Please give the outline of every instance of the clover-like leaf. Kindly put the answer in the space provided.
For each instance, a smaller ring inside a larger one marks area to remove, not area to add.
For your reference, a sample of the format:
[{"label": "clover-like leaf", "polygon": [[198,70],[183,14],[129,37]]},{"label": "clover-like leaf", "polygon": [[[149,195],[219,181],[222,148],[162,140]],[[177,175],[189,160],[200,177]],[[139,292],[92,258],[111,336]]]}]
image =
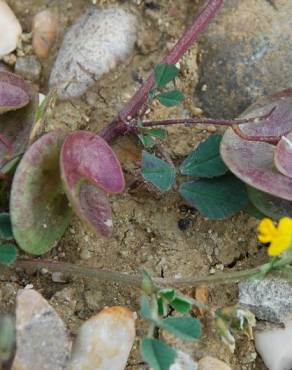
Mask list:
[{"label": "clover-like leaf", "polygon": [[4,244],[0,244],[0,263],[7,265],[14,263],[17,257],[17,250],[15,245],[10,243],[6,243]]},{"label": "clover-like leaf", "polygon": [[77,131],[67,136],[62,147],[60,159],[61,172],[65,190],[74,210],[81,219],[94,231],[106,237],[110,236],[113,226],[112,221],[111,208],[106,193],[119,193],[123,191],[125,184],[123,173],[119,162],[115,154],[108,144],[99,136],[93,133],[85,131]]},{"label": "clover-like leaf", "polygon": [[150,338],[145,338],[141,340],[140,351],[143,358],[150,366],[154,370],[169,370],[171,365],[173,364],[177,355],[176,351],[174,349],[163,342],[156,339]]},{"label": "clover-like leaf", "polygon": [[180,188],[179,191],[182,196],[191,206],[195,207],[206,217],[210,219],[224,219],[238,212],[247,206],[248,202],[245,185],[233,175],[229,174],[221,177],[210,179],[202,179],[195,181],[183,183]]},{"label": "clover-like leaf", "polygon": [[292,132],[291,132],[285,136],[282,136],[276,147],[274,154],[274,159],[276,167],[280,173],[291,178],[292,178]]},{"label": "clover-like leaf", "polygon": [[277,221],[281,218],[287,216],[292,218],[292,202],[271,195],[254,188],[247,186],[247,190],[248,196],[251,202],[256,208],[259,211],[263,214]]},{"label": "clover-like leaf", "polygon": [[164,329],[167,330],[182,339],[188,341],[194,341],[200,338],[202,333],[200,321],[195,318],[187,316],[182,317],[169,317],[159,321],[159,326]]},{"label": "clover-like leaf", "polygon": [[183,162],[180,167],[181,173],[185,175],[197,177],[214,177],[224,175],[228,170],[221,158],[219,150],[220,143],[222,139],[222,135],[211,135],[208,139],[201,143],[199,145]]},{"label": "clover-like leaf", "polygon": [[71,214],[71,210],[68,204],[67,198],[63,190],[60,174],[59,161],[60,149],[66,135],[63,131],[53,131],[43,136],[39,139],[27,150],[18,166],[13,180],[10,201],[10,213],[13,231],[14,236],[20,248],[27,252],[37,255],[43,254],[52,248],[57,240],[61,237],[69,223]]},{"label": "clover-like leaf", "polygon": [[[292,201],[292,179],[279,172],[275,166],[274,159],[275,146],[266,142],[250,141],[241,138],[230,128],[225,133],[221,142],[220,150],[223,161],[232,172],[244,182],[252,187],[269,194],[288,200]],[[280,137],[292,131],[292,111],[291,107],[292,101],[292,89],[288,89],[273,96],[260,100],[250,107],[240,118],[261,117],[267,115],[267,118],[255,121],[251,123],[239,125],[241,130],[245,135],[264,138],[275,137]]]},{"label": "clover-like leaf", "polygon": [[177,77],[179,73],[179,70],[175,65],[171,64],[159,64],[155,67],[154,72],[154,76],[157,87],[165,87],[166,85]]},{"label": "clover-like leaf", "polygon": [[145,179],[150,182],[155,186],[162,192],[169,191],[175,181],[176,175],[175,170],[172,165],[171,165],[157,157],[143,150],[142,155],[142,160],[141,169],[142,175]]},{"label": "clover-like leaf", "polygon": [[30,93],[30,87],[28,83],[20,76],[16,75],[16,74],[5,71],[0,71],[0,114],[12,110],[18,109],[27,105],[31,98]]},{"label": "clover-like leaf", "polygon": [[157,96],[157,98],[161,104],[167,107],[172,107],[180,104],[184,99],[184,95],[178,90],[175,90],[171,91],[163,92]]}]

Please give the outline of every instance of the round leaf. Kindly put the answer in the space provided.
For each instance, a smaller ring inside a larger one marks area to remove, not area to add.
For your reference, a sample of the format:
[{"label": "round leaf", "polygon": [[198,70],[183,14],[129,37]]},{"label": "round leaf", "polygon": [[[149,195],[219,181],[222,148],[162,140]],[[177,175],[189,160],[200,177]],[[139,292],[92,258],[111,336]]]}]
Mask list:
[{"label": "round leaf", "polygon": [[282,137],[280,141],[278,143],[275,150],[274,154],[274,158],[275,164],[279,172],[280,172],[284,175],[289,177],[292,178],[292,132],[287,135]]},{"label": "round leaf", "polygon": [[172,91],[164,92],[158,95],[157,98],[161,104],[167,107],[172,107],[178,105],[184,100],[184,96],[183,95],[180,91],[176,90],[174,90]]},{"label": "round leaf", "polygon": [[30,88],[28,83],[21,77],[13,73],[5,71],[0,71],[0,114],[12,110],[18,109],[27,105],[30,99]]},{"label": "round leaf", "polygon": [[[230,128],[225,133],[222,140],[220,150],[223,161],[232,172],[243,181],[249,185],[262,191],[287,200],[292,200],[292,179],[278,172],[274,163],[274,156],[275,146],[264,142],[247,141],[242,139]],[[272,136],[280,137],[292,131],[292,111],[291,107],[292,101],[292,89],[287,89],[275,95],[261,99],[250,107],[240,118],[262,117],[266,115],[267,119],[256,120],[252,123],[239,125],[242,132],[247,135],[267,137]]]},{"label": "round leaf", "polygon": [[164,329],[167,330],[175,335],[180,338],[187,341],[192,341],[196,340],[200,338],[202,333],[200,321],[192,317],[169,317],[164,319],[159,322],[159,326]]},{"label": "round leaf", "polygon": [[157,87],[165,87],[169,82],[173,80],[177,77],[179,73],[179,69],[174,65],[170,64],[160,64],[155,67],[154,72],[155,84],[156,82]]},{"label": "round leaf", "polygon": [[245,186],[242,182],[232,175],[229,174],[218,178],[210,179],[203,179],[196,181],[184,183],[181,186],[179,191],[183,198],[192,206],[196,208],[206,217],[210,219],[221,219],[226,218],[238,212],[248,205],[248,201]]},{"label": "round leaf", "polygon": [[75,211],[79,216],[93,231],[97,232],[106,237],[110,236],[112,229],[112,221],[111,208],[106,193],[118,193],[123,191],[125,184],[122,170],[119,162],[115,154],[107,143],[98,135],[85,131],[76,131],[69,135],[64,142],[61,152],[60,162],[62,178],[66,192]]},{"label": "round leaf", "polygon": [[67,198],[63,191],[59,166],[59,158],[61,146],[66,134],[60,131],[53,131],[43,136],[32,145],[26,152],[18,166],[13,180],[10,201],[10,211],[13,233],[20,248],[32,254],[39,255],[44,253],[51,249],[57,240],[61,237],[69,223],[71,214],[71,210],[68,204]]},{"label": "round leaf", "polygon": [[14,238],[12,230],[11,222],[9,213],[1,213],[0,216],[0,239],[9,240],[13,240]]}]

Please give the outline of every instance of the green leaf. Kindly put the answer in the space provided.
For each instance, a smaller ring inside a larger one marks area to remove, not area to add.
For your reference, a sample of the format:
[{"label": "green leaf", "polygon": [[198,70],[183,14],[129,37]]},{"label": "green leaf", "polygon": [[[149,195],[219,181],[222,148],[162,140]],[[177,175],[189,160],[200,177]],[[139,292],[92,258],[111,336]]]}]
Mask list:
[{"label": "green leaf", "polygon": [[2,366],[2,361],[7,361],[12,356],[15,342],[15,321],[9,316],[3,316],[1,317],[0,318],[0,354],[1,364]]},{"label": "green leaf", "polygon": [[248,215],[260,220],[266,216],[251,203],[250,202],[244,211],[245,211]]},{"label": "green leaf", "polygon": [[248,199],[245,185],[241,181],[231,174],[229,174],[218,178],[210,179],[202,179],[197,181],[187,182],[182,184],[179,191],[183,198],[192,206],[198,209],[202,214],[204,216],[210,219],[224,219],[238,212],[247,206],[248,202]]},{"label": "green leaf", "polygon": [[165,87],[166,85],[177,77],[179,73],[179,70],[175,65],[171,64],[160,64],[155,67],[154,72],[155,84],[156,82],[157,87]]},{"label": "green leaf", "polygon": [[222,160],[219,151],[220,143],[222,139],[222,135],[211,135],[208,139],[201,143],[199,145],[196,150],[191,153],[183,162],[180,167],[180,172],[184,175],[199,177],[215,177],[223,175],[228,171],[228,169]]},{"label": "green leaf", "polygon": [[157,299],[158,310],[158,314],[161,316],[166,316],[167,314],[167,302],[161,297]]},{"label": "green leaf", "polygon": [[145,148],[150,148],[154,147],[156,143],[155,142],[155,141],[152,137],[148,135],[138,134],[138,138],[139,138],[142,144]]},{"label": "green leaf", "polygon": [[160,321],[159,324],[160,327],[170,332],[180,338],[187,341],[192,341],[196,340],[200,338],[202,333],[201,330],[201,326],[200,322],[196,318],[190,317],[170,317]]},{"label": "green leaf", "polygon": [[175,290],[171,288],[167,288],[159,290],[158,294],[164,298],[169,301],[172,301],[175,297]]},{"label": "green leaf", "polygon": [[176,351],[171,347],[159,340],[150,338],[144,338],[141,342],[140,348],[140,352],[143,358],[149,365],[153,370],[169,370],[170,367],[174,362],[177,355]]},{"label": "green leaf", "polygon": [[162,192],[169,191],[173,184],[174,184],[176,175],[175,170],[170,164],[143,150],[142,155],[142,160],[141,169],[142,175],[144,179],[150,182],[155,186]]},{"label": "green leaf", "polygon": [[277,197],[271,195],[249,186],[247,186],[247,193],[249,198],[251,202],[255,207],[259,211],[264,215],[276,220],[276,221],[285,216],[292,217],[292,202],[287,200],[281,199]]},{"label": "green leaf", "polygon": [[9,240],[13,240],[14,238],[12,230],[11,222],[9,213],[1,213],[0,216],[0,239]]},{"label": "green leaf", "polygon": [[1,244],[0,247],[0,263],[8,265],[14,263],[17,257],[17,250],[15,245],[6,243],[7,244]]},{"label": "green leaf", "polygon": [[140,303],[141,308],[140,309],[140,313],[142,317],[148,320],[152,321],[152,315],[149,298],[145,295],[142,295]]},{"label": "green leaf", "polygon": [[172,91],[164,92],[158,95],[157,98],[161,104],[167,107],[172,107],[180,104],[184,99],[184,95],[178,90],[174,90]]},{"label": "green leaf", "polygon": [[186,314],[190,311],[192,307],[192,303],[191,303],[184,297],[176,297],[170,304],[174,310],[175,309],[178,312],[182,314]]},{"label": "green leaf", "polygon": [[166,138],[167,132],[165,129],[157,128],[149,128],[151,129],[144,128],[144,129],[147,134],[156,138],[162,139]]}]

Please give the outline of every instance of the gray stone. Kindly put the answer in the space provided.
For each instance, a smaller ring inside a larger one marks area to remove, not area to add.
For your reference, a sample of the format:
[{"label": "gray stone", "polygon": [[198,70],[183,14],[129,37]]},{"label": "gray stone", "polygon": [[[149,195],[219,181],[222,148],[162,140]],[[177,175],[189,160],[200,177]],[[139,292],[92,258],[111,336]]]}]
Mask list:
[{"label": "gray stone", "polygon": [[275,1],[276,7],[266,0],[225,0],[223,7],[218,15],[201,38],[201,47],[202,55],[199,72],[200,78],[197,91],[204,110],[209,116],[218,117],[235,117],[242,112],[254,101],[260,96],[274,93],[292,85],[291,65],[292,61],[292,4],[291,0]]},{"label": "gray stone", "polygon": [[65,326],[63,322],[52,307],[48,303],[39,293],[31,289],[24,289],[18,293],[17,297],[16,316],[16,339],[17,349],[12,368],[12,370],[61,370],[66,369],[70,357],[71,345]]},{"label": "gray stone", "polygon": [[284,322],[290,318],[292,318],[292,285],[285,281],[273,279],[265,279],[263,280],[259,280],[243,282],[239,286],[239,300],[240,304],[250,309],[258,319],[276,323]]},{"label": "gray stone", "polygon": [[132,50],[136,39],[136,20],[135,16],[119,8],[111,8],[104,10],[99,10],[92,8],[87,11],[67,32],[52,70],[49,83],[50,87],[57,86],[60,99],[66,99],[72,97],[80,96],[104,74],[108,72],[116,66],[117,62],[123,60],[128,57]]},{"label": "gray stone", "polygon": [[174,364],[171,365],[169,370],[198,370],[198,364],[187,354],[181,351],[177,351],[177,356],[175,360]]},{"label": "gray stone", "polygon": [[26,79],[31,81],[36,82],[39,80],[41,73],[41,65],[38,61],[34,56],[27,56],[25,57],[18,57],[16,61],[15,68],[15,73],[16,73],[22,76]]}]

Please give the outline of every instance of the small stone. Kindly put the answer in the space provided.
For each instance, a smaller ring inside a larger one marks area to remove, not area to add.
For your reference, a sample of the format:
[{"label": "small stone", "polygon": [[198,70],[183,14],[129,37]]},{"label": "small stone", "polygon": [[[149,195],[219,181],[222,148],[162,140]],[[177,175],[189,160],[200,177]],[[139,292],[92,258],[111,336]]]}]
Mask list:
[{"label": "small stone", "polygon": [[16,61],[15,68],[15,73],[19,74],[20,75],[26,79],[31,81],[36,82],[40,79],[41,71],[41,65],[34,56],[28,56],[24,57],[18,57]]},{"label": "small stone", "polygon": [[94,316],[83,324],[80,329],[74,346],[71,363],[69,367],[70,370],[78,370],[82,369],[93,370],[121,370],[125,369],[129,354],[135,339],[135,317],[133,313],[126,308],[116,306],[103,309],[98,315]]},{"label": "small stone", "polygon": [[198,370],[233,370],[227,364],[222,361],[210,356],[207,356],[203,358],[198,362]]},{"label": "small stone", "polygon": [[269,370],[288,370],[292,368],[292,321],[290,321],[285,324],[285,328],[279,328],[274,327],[266,328],[261,331],[255,331],[255,346],[262,359]]},{"label": "small stone", "polygon": [[32,43],[33,47],[35,53],[39,58],[44,59],[48,58],[51,49],[57,37],[59,25],[59,20],[57,14],[53,11],[49,9],[40,12],[35,15],[33,19],[32,31],[33,37]]},{"label": "small stone", "polygon": [[292,29],[291,24],[292,2],[288,0],[274,1],[276,7],[272,6],[272,1],[238,0],[225,0],[224,5],[217,16],[211,23],[200,39],[201,53],[202,58],[199,67],[199,82],[197,90],[204,111],[208,116],[224,118],[232,118],[243,112],[249,105],[259,97],[263,95],[267,96],[292,85],[291,65],[292,61],[291,45],[292,41]]},{"label": "small stone", "polygon": [[4,0],[0,0],[0,36],[1,34],[0,41],[0,58],[10,53],[15,50],[19,42],[21,36],[22,30],[21,26],[18,20],[10,8]]},{"label": "small stone", "polygon": [[276,323],[285,322],[287,319],[292,318],[292,285],[285,281],[273,279],[266,279],[262,280],[255,280],[244,282],[239,285],[239,301],[241,305],[245,306],[253,312],[258,319]]},{"label": "small stone", "polygon": [[67,32],[52,70],[49,83],[51,87],[57,86],[60,99],[66,99],[72,97],[80,96],[104,74],[108,72],[116,66],[117,62],[125,59],[131,52],[134,46],[136,39],[136,20],[135,16],[119,8],[111,8],[104,10],[100,10],[93,8],[87,11]]},{"label": "small stone", "polygon": [[52,307],[48,303],[38,292],[32,289],[26,289],[19,292],[17,296],[16,317],[16,339],[17,349],[12,368],[12,370],[63,370],[67,367],[70,355],[71,345],[65,326],[63,322]]},{"label": "small stone", "polygon": [[187,354],[181,351],[177,351],[177,356],[174,363],[170,366],[169,370],[198,370],[198,364]]},{"label": "small stone", "polygon": [[63,273],[59,272],[53,272],[52,275],[52,281],[56,283],[66,283],[68,280],[64,275]]}]

